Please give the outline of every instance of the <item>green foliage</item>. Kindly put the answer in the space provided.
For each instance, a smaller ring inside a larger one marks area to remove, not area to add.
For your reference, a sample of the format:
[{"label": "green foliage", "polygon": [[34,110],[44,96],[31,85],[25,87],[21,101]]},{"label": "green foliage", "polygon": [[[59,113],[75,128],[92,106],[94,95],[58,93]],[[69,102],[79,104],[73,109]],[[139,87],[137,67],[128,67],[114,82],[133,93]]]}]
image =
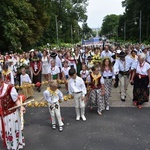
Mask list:
[{"label": "green foliage", "polygon": [[[82,31],[77,22],[85,22],[87,19],[86,12],[86,8],[88,4],[87,1],[89,0],[31,0],[1,0],[0,11],[0,28],[1,32],[0,37],[0,44],[1,50],[9,51],[10,50],[17,51],[21,48],[29,51],[29,48],[36,47],[40,45],[44,45],[47,43],[57,43],[56,38],[56,15],[57,17],[58,25],[59,43],[71,43],[71,37],[72,35],[73,43],[80,41]],[[71,25],[73,31],[71,35]],[[62,28],[60,28],[60,23],[62,24]]]},{"label": "green foliage", "polygon": [[[126,22],[126,40],[132,40],[138,42],[139,42],[139,26],[140,10],[142,13],[142,41],[149,41],[150,43],[150,1],[148,0],[125,0],[122,2],[122,6],[125,7],[125,12],[122,19],[119,24],[119,28],[122,28],[124,26],[124,22]],[[135,25],[135,22],[137,22],[137,25]]]},{"label": "green foliage", "polygon": [[111,34],[112,33],[113,34],[117,32],[119,20],[120,16],[113,14],[112,15],[108,15],[105,17],[104,17],[102,25],[101,33],[102,35]]}]

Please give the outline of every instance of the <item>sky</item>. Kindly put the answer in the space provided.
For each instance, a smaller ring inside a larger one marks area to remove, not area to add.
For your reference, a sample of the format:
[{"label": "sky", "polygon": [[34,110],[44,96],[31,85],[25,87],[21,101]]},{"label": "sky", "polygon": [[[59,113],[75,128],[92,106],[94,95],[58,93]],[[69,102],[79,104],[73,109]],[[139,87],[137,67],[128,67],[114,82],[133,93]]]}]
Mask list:
[{"label": "sky", "polygon": [[89,0],[89,4],[87,8],[87,15],[88,17],[87,22],[89,27],[92,28],[97,28],[101,27],[103,20],[103,18],[107,15],[113,14],[120,15],[118,14],[123,14],[124,10],[124,8],[122,8],[122,3],[120,3],[124,0]]}]

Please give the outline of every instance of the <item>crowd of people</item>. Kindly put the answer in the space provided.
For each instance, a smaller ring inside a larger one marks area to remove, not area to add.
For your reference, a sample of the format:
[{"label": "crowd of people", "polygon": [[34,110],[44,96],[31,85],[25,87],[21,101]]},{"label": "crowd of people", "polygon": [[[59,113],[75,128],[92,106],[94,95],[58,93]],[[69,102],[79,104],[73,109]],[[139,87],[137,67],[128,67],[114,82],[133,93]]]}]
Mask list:
[{"label": "crowd of people", "polygon": [[[135,45],[117,46],[111,44],[105,44],[105,46],[91,46],[87,47],[77,46],[71,49],[67,48],[62,48],[58,51],[55,47],[53,50],[49,49],[44,49],[43,51],[33,50],[19,54],[11,52],[4,55],[0,54],[0,96],[1,104],[0,108],[1,118],[1,123],[0,127],[2,138],[8,149],[13,149],[22,148],[24,145],[24,138],[19,126],[20,122],[17,108],[12,111],[8,110],[15,105],[21,106],[17,96],[17,89],[15,89],[16,85],[22,86],[22,93],[27,98],[34,96],[34,90],[31,84],[37,85],[36,89],[39,93],[41,90],[41,81],[49,81],[49,86],[43,93],[45,99],[48,103],[49,109],[52,119],[52,129],[56,129],[56,116],[58,121],[59,131],[63,131],[63,127],[64,123],[62,122],[59,102],[63,100],[63,95],[61,91],[59,83],[56,81],[62,80],[65,82],[66,94],[70,94],[73,95],[75,104],[76,120],[81,120],[86,121],[85,112],[86,103],[91,110],[96,106],[98,115],[102,115],[103,110],[109,110],[110,106],[109,102],[112,88],[120,87],[120,100],[125,102],[127,94],[126,93],[129,83],[133,85],[133,105],[141,109],[143,102],[148,102],[149,98],[150,76],[150,48],[139,44]],[[25,109],[22,105],[19,110],[25,112]],[[5,97],[8,96],[9,102],[6,102]],[[17,141],[19,136],[19,142]],[[22,135],[20,139],[20,134]]]}]

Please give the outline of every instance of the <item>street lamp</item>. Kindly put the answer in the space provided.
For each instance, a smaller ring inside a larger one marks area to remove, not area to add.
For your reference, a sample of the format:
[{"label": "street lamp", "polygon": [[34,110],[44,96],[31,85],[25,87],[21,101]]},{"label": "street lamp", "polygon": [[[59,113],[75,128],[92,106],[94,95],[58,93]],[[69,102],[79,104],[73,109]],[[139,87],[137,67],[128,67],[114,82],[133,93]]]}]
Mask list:
[{"label": "street lamp", "polygon": [[56,33],[57,45],[59,45],[59,38],[58,33],[59,35],[58,30],[58,24],[60,24],[60,28],[62,28],[62,22],[57,20],[57,16],[55,16],[56,26]]},{"label": "street lamp", "polygon": [[142,11],[140,11],[140,17],[138,17],[134,18],[135,22],[134,21],[135,25],[137,25],[137,21],[135,20],[139,19],[139,43],[141,43],[141,39],[142,33],[141,35],[142,31]]},{"label": "street lamp", "polygon": [[[137,17],[132,20],[134,20],[134,24],[137,25],[137,21],[135,20],[139,19],[139,43],[141,43],[141,38],[142,24],[142,11],[140,11],[140,17]],[[128,22],[124,22],[124,42],[126,39],[126,23]]]}]

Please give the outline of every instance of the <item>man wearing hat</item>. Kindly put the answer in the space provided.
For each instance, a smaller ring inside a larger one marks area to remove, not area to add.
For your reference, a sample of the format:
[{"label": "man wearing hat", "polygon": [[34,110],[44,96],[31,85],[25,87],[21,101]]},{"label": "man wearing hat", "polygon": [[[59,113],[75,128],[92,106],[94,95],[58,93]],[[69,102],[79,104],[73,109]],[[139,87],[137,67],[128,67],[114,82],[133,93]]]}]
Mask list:
[{"label": "man wearing hat", "polygon": [[58,84],[56,80],[52,80],[49,82],[49,86],[43,93],[45,99],[48,103],[49,111],[52,118],[52,129],[55,130],[56,128],[56,116],[57,118],[59,127],[59,131],[62,132],[63,130],[64,123],[62,121],[60,110],[60,108],[59,101],[63,101],[63,96],[62,92],[58,89]]},{"label": "man wearing hat", "polygon": [[131,58],[130,57],[126,57],[126,52],[125,54],[122,50],[119,55],[118,54],[119,59],[117,59],[114,65],[114,74],[117,75],[118,73],[120,84],[120,91],[121,95],[121,99],[124,103],[126,97],[126,93],[127,87],[129,83],[129,75],[131,70],[133,66],[133,62]]}]

